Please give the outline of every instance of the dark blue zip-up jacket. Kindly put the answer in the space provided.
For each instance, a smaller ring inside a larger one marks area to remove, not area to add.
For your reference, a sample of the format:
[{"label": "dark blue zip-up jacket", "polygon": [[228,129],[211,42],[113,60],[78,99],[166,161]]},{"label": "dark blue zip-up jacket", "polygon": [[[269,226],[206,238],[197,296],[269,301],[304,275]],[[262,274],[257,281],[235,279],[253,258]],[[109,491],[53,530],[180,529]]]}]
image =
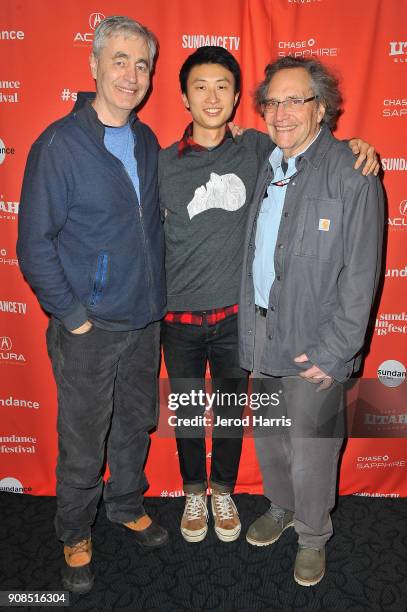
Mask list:
[{"label": "dark blue zip-up jacket", "polygon": [[88,319],[100,327],[113,330],[128,330],[142,328],[164,316],[166,297],[164,262],[164,235],[159,213],[157,175],[158,142],[150,128],[139,121],[133,112],[130,121],[136,144],[135,152],[140,183],[141,201],[139,205],[134,187],[122,163],[104,147],[104,128],[90,102],[80,95],[73,111],[47,128],[32,146],[26,166],[21,199],[17,251],[20,267],[44,309],[58,319],[70,330],[77,328]]}]

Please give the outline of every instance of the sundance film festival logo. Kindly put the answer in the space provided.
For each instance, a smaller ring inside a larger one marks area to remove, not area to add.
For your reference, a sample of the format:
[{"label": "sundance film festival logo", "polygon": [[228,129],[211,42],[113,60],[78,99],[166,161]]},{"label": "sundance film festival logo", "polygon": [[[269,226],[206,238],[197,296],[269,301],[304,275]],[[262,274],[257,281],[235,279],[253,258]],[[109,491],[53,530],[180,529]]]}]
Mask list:
[{"label": "sundance film festival logo", "polygon": [[309,38],[308,40],[292,41],[278,41],[278,56],[285,56],[290,55],[296,57],[336,57],[338,54],[338,47],[321,47],[315,38]]},{"label": "sundance film festival logo", "polygon": [[407,117],[407,98],[389,98],[383,100],[383,105],[382,116],[386,118],[398,118]]},{"label": "sundance film festival logo", "polygon": [[16,351],[13,347],[13,343],[10,337],[6,336],[0,336],[0,364],[3,363],[22,364],[26,363],[26,357],[21,353]]},{"label": "sundance film festival logo", "polygon": [[400,386],[405,380],[406,374],[406,369],[403,363],[396,360],[386,360],[379,365],[377,372],[378,377],[381,383],[386,386],[392,388]]},{"label": "sundance film festival logo", "polygon": [[0,165],[5,161],[6,157],[6,156],[15,154],[15,149],[12,147],[6,146],[6,145],[2,139],[0,139]]},{"label": "sundance film festival logo", "polygon": [[0,81],[0,104],[19,103],[18,93],[20,93],[16,90],[20,89],[21,82],[17,80],[13,81]]},{"label": "sundance film festival logo", "polygon": [[391,229],[398,230],[407,230],[407,200],[402,200],[399,205],[399,216],[391,217],[388,218],[388,223]]},{"label": "sundance film festival logo", "polygon": [[24,31],[18,30],[0,30],[0,41],[11,40],[23,40],[25,36],[25,35]]},{"label": "sundance film festival logo", "polygon": [[392,334],[403,334],[403,335],[407,333],[407,317],[405,311],[400,313],[379,313],[375,323],[375,331],[378,336],[386,336]]},{"label": "sundance film festival logo", "polygon": [[97,12],[89,14],[88,23],[91,32],[77,32],[74,36],[74,43],[78,44],[82,44],[88,45],[93,42],[94,31],[105,17],[104,13]]},{"label": "sundance film festival logo", "polygon": [[390,44],[390,48],[389,55],[395,63],[407,63],[407,42],[393,41]]},{"label": "sundance film festival logo", "polygon": [[32,487],[24,487],[22,483],[18,479],[9,476],[4,478],[0,480],[0,491],[5,492],[17,493],[21,494],[23,493],[32,491]]},{"label": "sundance film festival logo", "polygon": [[19,201],[9,201],[5,199],[3,193],[0,196],[0,219],[11,220],[16,220],[19,210]]}]

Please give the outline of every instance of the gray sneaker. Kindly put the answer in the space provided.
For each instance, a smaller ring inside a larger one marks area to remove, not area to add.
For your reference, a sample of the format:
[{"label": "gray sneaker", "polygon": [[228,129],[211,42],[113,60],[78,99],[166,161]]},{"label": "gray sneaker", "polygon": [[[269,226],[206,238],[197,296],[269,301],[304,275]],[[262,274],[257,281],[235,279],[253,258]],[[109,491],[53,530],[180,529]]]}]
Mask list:
[{"label": "gray sneaker", "polygon": [[325,548],[319,549],[308,548],[301,546],[299,546],[295,562],[294,571],[294,578],[296,582],[302,586],[313,586],[319,583],[325,575]]},{"label": "gray sneaker", "polygon": [[246,535],[247,542],[256,546],[265,546],[270,545],[277,541],[285,529],[294,526],[293,518],[294,513],[272,506],[266,511],[266,512],[250,525]]}]

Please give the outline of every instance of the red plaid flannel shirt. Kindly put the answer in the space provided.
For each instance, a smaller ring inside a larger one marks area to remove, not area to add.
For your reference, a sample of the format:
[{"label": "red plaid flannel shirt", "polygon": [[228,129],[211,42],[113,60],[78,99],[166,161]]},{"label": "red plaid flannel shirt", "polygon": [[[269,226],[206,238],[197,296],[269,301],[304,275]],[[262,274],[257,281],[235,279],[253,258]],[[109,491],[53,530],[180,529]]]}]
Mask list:
[{"label": "red plaid flannel shirt", "polygon": [[238,304],[233,305],[221,308],[203,311],[169,311],[166,315],[164,319],[166,322],[196,325],[202,326],[205,317],[208,325],[214,325],[217,323],[238,312]]},{"label": "red plaid flannel shirt", "polygon": [[[192,121],[186,128],[183,135],[182,139],[178,142],[178,157],[181,157],[189,151],[191,150],[196,151],[207,151],[207,148],[195,142],[192,138],[193,126]],[[227,124],[224,136],[221,142],[215,146],[219,146],[228,138],[234,138],[230,129]]]}]

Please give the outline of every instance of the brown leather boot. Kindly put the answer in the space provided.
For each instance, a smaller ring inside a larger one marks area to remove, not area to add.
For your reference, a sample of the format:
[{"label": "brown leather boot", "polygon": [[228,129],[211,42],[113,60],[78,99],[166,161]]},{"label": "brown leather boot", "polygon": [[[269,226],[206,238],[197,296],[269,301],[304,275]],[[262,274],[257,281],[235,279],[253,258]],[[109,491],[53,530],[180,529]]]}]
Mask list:
[{"label": "brown leather boot", "polygon": [[77,594],[84,594],[90,591],[93,585],[94,580],[94,576],[91,570],[92,546],[90,539],[85,539],[71,546],[64,545],[64,554],[66,564],[62,570],[62,582],[65,589]]}]

